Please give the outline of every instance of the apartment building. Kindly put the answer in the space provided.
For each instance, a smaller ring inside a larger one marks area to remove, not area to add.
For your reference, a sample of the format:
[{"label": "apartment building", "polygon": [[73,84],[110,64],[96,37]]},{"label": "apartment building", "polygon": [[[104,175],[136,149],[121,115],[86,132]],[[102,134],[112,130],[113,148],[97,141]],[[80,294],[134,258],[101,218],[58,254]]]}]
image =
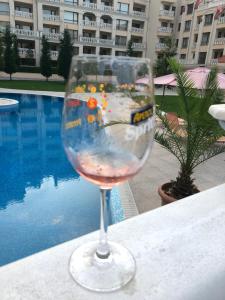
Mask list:
[{"label": "apartment building", "polygon": [[132,38],[134,55],[138,57],[145,57],[147,48],[147,30],[149,7],[149,0],[44,0],[20,0],[16,1],[10,0],[0,0],[0,28],[3,32],[6,25],[10,25],[11,29],[17,36],[19,44],[19,51],[22,63],[25,64],[39,65],[41,48],[41,39],[44,34],[49,40],[51,47],[51,54],[52,60],[56,62],[58,54],[59,43],[63,33],[64,29],[68,29],[72,37],[74,46],[74,53],[77,55],[89,54],[112,55],[119,56],[126,55],[128,41]]},{"label": "apartment building", "polygon": [[177,7],[180,1],[174,0],[151,0],[149,14],[148,29],[148,33],[147,56],[150,57],[153,62],[160,56],[160,52],[166,47],[166,39],[174,35],[174,30],[176,23],[176,15]]},{"label": "apartment building", "polygon": [[188,67],[199,65],[208,66],[218,65],[219,68],[224,68],[225,64],[225,1],[213,0],[192,1],[182,1],[177,11],[176,20],[177,18],[177,25],[175,29],[175,34],[177,49],[177,56],[180,61]]}]

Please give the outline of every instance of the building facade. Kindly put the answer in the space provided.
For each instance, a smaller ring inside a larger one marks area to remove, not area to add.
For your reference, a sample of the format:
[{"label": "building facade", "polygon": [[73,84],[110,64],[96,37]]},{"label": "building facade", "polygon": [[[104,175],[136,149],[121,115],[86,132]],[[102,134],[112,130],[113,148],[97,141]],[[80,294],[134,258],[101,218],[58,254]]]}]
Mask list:
[{"label": "building facade", "polygon": [[172,37],[174,33],[174,29],[176,24],[176,11],[180,1],[174,0],[151,0],[149,12],[148,29],[148,37],[147,52],[147,56],[150,57],[153,62],[160,56],[160,52],[166,47],[166,40]]},{"label": "building facade", "polygon": [[195,65],[208,66],[218,65],[219,69],[225,67],[225,1],[213,0],[192,1],[188,0],[182,1],[179,7],[177,7],[177,12],[176,17],[177,23],[174,34],[176,40],[177,52],[177,58],[188,67]]},{"label": "building facade", "polygon": [[56,62],[58,55],[59,43],[63,33],[64,29],[68,29],[73,39],[74,51],[76,55],[90,54],[111,55],[121,56],[126,54],[128,41],[132,38],[134,55],[138,57],[145,57],[147,49],[147,31],[149,7],[149,0],[85,0],[28,0],[10,1],[0,0],[0,27],[3,32],[6,25],[10,25],[11,31],[17,35],[21,60],[24,65],[28,64],[39,65],[41,49],[41,39],[44,34],[48,39],[50,43],[52,60]]}]

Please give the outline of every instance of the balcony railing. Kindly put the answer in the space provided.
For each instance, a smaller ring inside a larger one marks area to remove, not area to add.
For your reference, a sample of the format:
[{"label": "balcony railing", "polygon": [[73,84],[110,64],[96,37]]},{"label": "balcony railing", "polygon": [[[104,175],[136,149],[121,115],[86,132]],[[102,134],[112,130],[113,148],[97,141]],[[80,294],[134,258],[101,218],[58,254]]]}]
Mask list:
[{"label": "balcony railing", "polygon": [[131,32],[135,33],[139,33],[143,34],[144,33],[144,29],[143,28],[139,28],[133,27],[131,28]]},{"label": "balcony railing", "polygon": [[31,30],[21,29],[13,28],[15,29],[11,29],[12,33],[13,33],[19,36],[23,36],[29,38],[35,38],[39,37],[39,32]]},{"label": "balcony railing", "polygon": [[51,50],[50,54],[51,52],[51,59],[53,60],[57,60],[58,56],[58,51],[55,51]]},{"label": "balcony railing", "polygon": [[107,6],[102,4],[98,6],[98,9],[105,12],[113,12],[114,11],[114,7],[112,6]]},{"label": "balcony railing", "polygon": [[220,17],[217,22],[217,24],[224,24],[225,22],[225,17]]},{"label": "balcony railing", "polygon": [[24,11],[15,10],[15,15],[16,17],[20,17],[30,19],[34,18],[33,17],[33,13],[28,12]]},{"label": "balcony railing", "polygon": [[133,43],[132,46],[133,49],[144,49],[145,48],[145,44],[143,43]]},{"label": "balcony railing", "polygon": [[168,27],[159,27],[158,30],[158,32],[163,33],[167,33],[171,34],[172,32],[172,28]]},{"label": "balcony railing", "polygon": [[215,45],[221,45],[225,44],[225,38],[216,38],[214,42]]},{"label": "balcony railing", "polygon": [[146,17],[146,13],[144,12],[136,11],[134,9],[132,13],[131,11],[131,16],[138,17],[142,17],[140,18],[144,17],[145,18]]},{"label": "balcony railing", "polygon": [[50,40],[57,41],[59,41],[63,36],[63,34],[61,33],[41,32],[40,34],[41,38],[44,34],[46,38]]},{"label": "balcony railing", "polygon": [[210,64],[213,65],[217,65],[218,63],[218,58],[214,59],[211,59]]},{"label": "balcony railing", "polygon": [[99,26],[102,28],[107,29],[112,29],[113,28],[113,24],[108,23],[100,22]]},{"label": "balcony railing", "polygon": [[60,0],[44,0],[47,2],[59,4],[60,2]]},{"label": "balcony railing", "polygon": [[98,40],[97,38],[91,37],[80,37],[80,42],[83,43],[93,44],[97,44]]},{"label": "balcony railing", "polygon": [[168,46],[164,43],[157,43],[156,45],[156,49],[159,50],[163,50]]},{"label": "balcony railing", "polygon": [[162,16],[169,17],[173,18],[175,16],[175,12],[174,11],[164,10],[160,10],[160,11],[159,15]]},{"label": "balcony railing", "polygon": [[113,46],[115,42],[113,41],[115,40],[108,39],[104,39],[92,37],[80,37],[80,39],[79,39],[81,43],[94,45],[98,45],[98,44],[102,45]]},{"label": "balcony railing", "polygon": [[24,48],[18,48],[19,54],[20,57],[22,58],[26,58],[28,55],[28,53],[32,53],[32,56],[35,57],[35,51],[34,49]]},{"label": "balcony railing", "polygon": [[43,20],[48,21],[59,22],[60,20],[60,16],[56,15],[44,14],[43,16]]},{"label": "balcony railing", "polygon": [[95,21],[91,21],[83,20],[80,24],[85,27],[97,27],[97,22]]},{"label": "balcony railing", "polygon": [[97,4],[93,3],[83,2],[82,6],[86,8],[88,8],[92,10],[97,10]]}]

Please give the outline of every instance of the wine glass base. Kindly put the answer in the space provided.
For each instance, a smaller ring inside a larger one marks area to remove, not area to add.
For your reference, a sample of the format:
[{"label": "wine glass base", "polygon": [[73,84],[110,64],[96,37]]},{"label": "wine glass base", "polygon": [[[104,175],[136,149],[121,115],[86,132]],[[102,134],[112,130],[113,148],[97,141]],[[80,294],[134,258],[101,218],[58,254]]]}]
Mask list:
[{"label": "wine glass base", "polygon": [[89,290],[100,292],[109,292],[114,291],[119,289],[131,281],[135,274],[136,266],[135,261],[131,253],[127,249],[120,245],[112,242],[109,243],[111,253],[109,257],[105,259],[101,259],[97,257],[96,252],[98,244],[97,242],[89,242],[76,249],[72,254],[69,267],[71,275],[76,282],[83,287]]}]

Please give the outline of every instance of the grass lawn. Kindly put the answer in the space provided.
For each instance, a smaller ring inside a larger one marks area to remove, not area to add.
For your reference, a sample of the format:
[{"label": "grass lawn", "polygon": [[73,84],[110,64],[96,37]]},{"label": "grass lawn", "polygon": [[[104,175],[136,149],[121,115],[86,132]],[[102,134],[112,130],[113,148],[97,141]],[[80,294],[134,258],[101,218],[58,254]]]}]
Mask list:
[{"label": "grass lawn", "polygon": [[27,81],[29,80],[11,80],[13,81],[7,80],[0,80],[0,88],[19,89],[28,90],[47,91],[61,92],[65,91],[65,86],[64,82],[48,81],[50,82],[34,80]]},{"label": "grass lawn", "polygon": [[[165,96],[157,95],[156,97],[155,95],[156,104],[159,105],[159,109],[162,111],[169,112],[176,112],[178,116],[182,117],[182,113],[180,111],[180,107],[179,102],[180,104],[180,98],[177,96]],[[197,105],[198,103],[196,102],[197,100],[193,98],[190,98],[189,101],[191,106],[196,106],[196,110],[197,109]]]}]

